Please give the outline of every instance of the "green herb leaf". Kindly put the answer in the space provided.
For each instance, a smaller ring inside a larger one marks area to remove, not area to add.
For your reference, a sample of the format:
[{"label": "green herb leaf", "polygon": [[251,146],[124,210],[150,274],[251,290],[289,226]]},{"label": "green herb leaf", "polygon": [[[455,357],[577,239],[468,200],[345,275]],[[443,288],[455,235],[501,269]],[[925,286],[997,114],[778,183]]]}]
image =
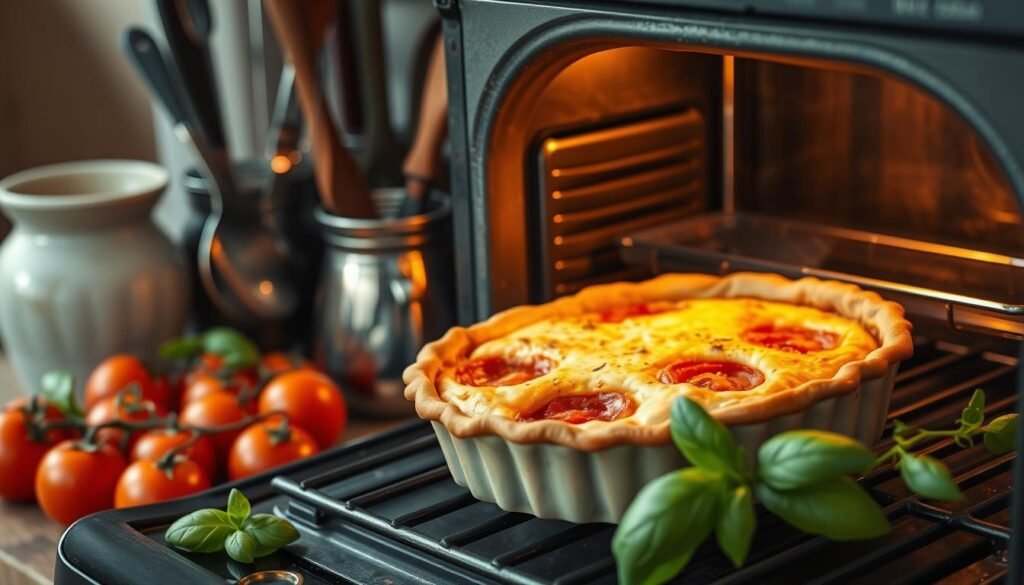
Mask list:
[{"label": "green herb leaf", "polygon": [[968,404],[963,410],[960,418],[958,422],[963,428],[979,428],[984,419],[985,397],[984,391],[979,388],[975,390]]},{"label": "green herb leaf", "polygon": [[69,372],[61,370],[55,370],[44,373],[41,379],[41,393],[46,400],[67,416],[82,417],[84,413],[78,403],[74,390],[74,376]]},{"label": "green herb leaf", "polygon": [[896,418],[893,423],[893,429],[892,434],[897,437],[900,437],[907,433],[910,429],[909,425],[902,421]]},{"label": "green herb leaf", "polygon": [[899,465],[901,476],[908,487],[916,493],[926,498],[949,501],[959,500],[964,497],[956,485],[947,467],[940,461],[933,457],[925,455],[916,456],[902,451]]},{"label": "green herb leaf", "polygon": [[759,499],[769,511],[804,532],[821,535],[836,541],[855,540],[873,538],[889,532],[889,524],[880,506],[861,488],[852,480],[844,477],[820,484],[792,490],[777,490],[764,483],[757,483],[755,490]]},{"label": "green herb leaf", "polygon": [[874,465],[875,456],[869,449],[859,442],[849,437],[830,432],[810,430],[800,430],[782,433],[770,439],[760,447],[757,459],[757,472],[760,479],[775,490],[789,490],[806,487],[852,474],[865,472]]},{"label": "green herb leaf", "polygon": [[992,420],[986,427],[983,437],[984,443],[988,451],[996,455],[1000,455],[1014,451],[1016,447],[1016,437],[1018,429],[1018,414],[1007,414]]},{"label": "green herb leaf", "polygon": [[679,397],[672,403],[670,429],[673,440],[681,452],[691,464],[697,467],[730,475],[736,477],[742,477],[747,467],[746,457],[742,449],[738,447],[727,428],[713,419],[698,403],[686,397]]},{"label": "green herb leaf", "polygon": [[742,565],[748,553],[755,529],[756,523],[752,496],[750,486],[740,486],[725,494],[715,531],[717,541],[719,546],[737,568]]},{"label": "green herb leaf", "polygon": [[196,356],[203,352],[203,343],[201,339],[197,337],[186,337],[169,340],[160,345],[158,352],[158,356],[163,360],[168,361],[172,361],[191,358]]},{"label": "green herb leaf", "polygon": [[209,330],[202,335],[203,350],[208,353],[218,355],[223,358],[225,367],[233,370],[258,366],[260,358],[260,353],[258,348],[252,341],[236,330],[226,327],[218,327]]},{"label": "green herb leaf", "polygon": [[229,495],[227,507],[227,513],[233,525],[236,529],[242,529],[244,522],[248,518],[251,511],[250,503],[241,491],[233,488]]},{"label": "green herb leaf", "polygon": [[198,510],[175,521],[167,530],[165,534],[165,539],[168,544],[190,552],[210,553],[224,550],[226,538],[235,531],[232,521],[224,511],[210,508]]},{"label": "green herb leaf", "polygon": [[257,544],[255,556],[260,557],[268,555],[285,546],[299,539],[300,535],[290,522],[271,514],[257,514],[248,519],[244,525],[243,530],[253,538]]},{"label": "green herb leaf", "polygon": [[715,524],[725,483],[719,474],[695,467],[691,467],[662,476],[645,486],[638,494],[624,515],[615,533],[612,548],[617,563],[619,580],[624,585],[663,583],[680,571],[688,562],[697,546],[708,536]]},{"label": "green herb leaf", "polygon": [[229,557],[238,562],[243,563],[252,563],[255,557],[254,553],[256,546],[255,540],[248,534],[241,530],[236,530],[229,535],[224,544],[225,550]]}]

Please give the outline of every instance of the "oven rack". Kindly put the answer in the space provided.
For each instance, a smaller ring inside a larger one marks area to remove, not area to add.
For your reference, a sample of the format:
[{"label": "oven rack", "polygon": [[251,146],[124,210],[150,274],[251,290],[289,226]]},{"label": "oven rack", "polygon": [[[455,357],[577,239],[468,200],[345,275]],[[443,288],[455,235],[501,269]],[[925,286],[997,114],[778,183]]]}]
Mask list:
[{"label": "oven rack", "polygon": [[722,275],[743,270],[776,272],[792,278],[811,276],[850,283],[879,292],[903,304],[911,315],[945,321],[952,329],[977,331],[1019,340],[1024,338],[1024,260],[1010,256],[882,234],[745,213],[717,213],[694,216],[620,237],[620,251],[626,264],[646,268],[655,274],[667,271],[696,270]]},{"label": "oven rack", "polygon": [[[305,479],[276,477],[272,487],[289,500],[285,512],[312,531],[330,534],[338,525],[365,530],[431,558],[463,568],[467,583],[501,583],[519,585],[565,585],[615,582],[615,565],[608,548],[615,526],[604,524],[577,525],[502,511],[493,504],[479,502],[452,480],[429,426],[425,426],[384,450]],[[875,574],[877,582],[930,583],[942,575],[951,584],[975,582],[971,575],[985,572],[994,583],[1006,578],[1013,455],[989,456],[980,444],[962,451],[950,438],[925,445],[923,451],[946,462],[967,498],[964,502],[938,505],[924,502],[905,489],[892,465],[876,470],[859,481],[883,505],[894,531],[884,538],[860,543],[836,543],[798,533],[761,509],[758,514],[758,530],[751,558],[745,567],[735,571],[711,543],[700,548],[679,582],[718,583],[869,583],[863,576]],[[997,339],[971,346],[919,340],[917,353],[898,374],[885,439],[878,448],[886,448],[895,418],[916,426],[951,425],[975,387],[988,390],[987,417],[1014,410],[1017,360]],[[918,562],[903,567],[904,559],[917,556]]]}]

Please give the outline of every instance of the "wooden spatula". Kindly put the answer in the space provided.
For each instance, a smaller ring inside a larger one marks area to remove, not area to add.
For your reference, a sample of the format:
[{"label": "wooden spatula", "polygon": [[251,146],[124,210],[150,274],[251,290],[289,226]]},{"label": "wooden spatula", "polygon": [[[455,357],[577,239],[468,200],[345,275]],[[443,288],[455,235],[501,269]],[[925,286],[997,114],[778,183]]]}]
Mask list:
[{"label": "wooden spatula", "polygon": [[422,94],[417,130],[412,145],[403,163],[403,173],[406,179],[406,195],[401,212],[402,217],[423,213],[428,191],[437,178],[442,145],[447,132],[447,112],[448,100],[445,71],[443,35],[439,35],[434,47],[425,77],[425,84]]},{"label": "wooden spatula", "polygon": [[337,215],[356,218],[375,218],[376,214],[362,170],[342,145],[334,127],[317,75],[317,59],[324,40],[327,25],[334,21],[335,0],[264,0],[268,15],[280,42],[294,67],[300,105],[310,130],[314,160],[314,168],[323,206],[330,212]]}]

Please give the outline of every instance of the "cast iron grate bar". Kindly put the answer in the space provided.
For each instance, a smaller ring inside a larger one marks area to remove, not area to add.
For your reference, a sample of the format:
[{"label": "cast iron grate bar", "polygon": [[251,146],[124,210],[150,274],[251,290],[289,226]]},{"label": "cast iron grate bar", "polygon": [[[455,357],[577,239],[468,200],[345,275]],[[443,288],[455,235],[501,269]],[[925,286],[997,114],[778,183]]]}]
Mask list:
[{"label": "cast iron grate bar", "polygon": [[441,466],[417,474],[351,498],[347,500],[346,505],[350,508],[364,508],[389,498],[425,485],[450,477],[447,466]]},{"label": "cast iron grate bar", "polygon": [[382,451],[367,455],[352,462],[326,472],[303,479],[300,484],[305,488],[321,486],[380,466],[396,459],[430,448],[436,448],[436,437],[433,432],[421,436]]},{"label": "cast iron grate bar", "polygon": [[1011,534],[1009,528],[975,518],[972,514],[953,513],[932,505],[915,501],[908,504],[908,513],[916,517],[943,524],[956,529],[960,529],[977,534],[981,536],[999,541],[1002,545],[1008,545]]},{"label": "cast iron grate bar", "polygon": [[491,561],[495,566],[513,566],[554,550],[561,545],[570,543],[607,529],[605,525],[593,524],[575,525],[564,531],[556,533],[521,548],[512,550],[494,557]]},{"label": "cast iron grate bar", "polygon": [[529,520],[529,515],[507,512],[498,516],[442,537],[439,541],[445,548],[460,546],[486,537],[499,531],[513,527]]},{"label": "cast iron grate bar", "polygon": [[891,420],[903,417],[908,413],[929,405],[941,402],[959,394],[967,392],[979,387],[983,387],[991,381],[1013,373],[1017,369],[1013,366],[1002,365],[969,380],[943,390],[932,393],[926,398],[897,409],[891,410],[886,419]]},{"label": "cast iron grate bar", "polygon": [[396,527],[401,526],[414,526],[434,519],[477,502],[477,500],[468,492],[464,492],[457,495],[420,509],[398,516],[391,521],[392,526]]},{"label": "cast iron grate bar", "polygon": [[598,577],[614,572],[616,568],[614,557],[610,556],[590,565],[582,567],[555,579],[552,585],[575,585],[589,583]]}]

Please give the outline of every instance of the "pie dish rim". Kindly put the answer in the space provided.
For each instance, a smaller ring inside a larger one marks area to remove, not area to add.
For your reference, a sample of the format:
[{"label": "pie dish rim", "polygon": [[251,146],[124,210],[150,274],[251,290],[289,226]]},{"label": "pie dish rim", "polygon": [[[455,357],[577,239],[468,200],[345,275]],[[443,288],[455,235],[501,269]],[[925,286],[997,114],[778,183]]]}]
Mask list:
[{"label": "pie dish rim", "polygon": [[879,344],[862,359],[844,363],[831,378],[811,380],[787,389],[709,411],[713,417],[727,426],[755,424],[802,411],[819,401],[855,392],[863,381],[883,377],[892,365],[911,356],[913,348],[911,328],[900,305],[851,284],[806,277],[795,281],[776,274],[741,272],[722,277],[703,274],[666,274],[638,283],[615,283],[590,286],[575,294],[543,304],[511,308],[469,327],[454,326],[440,339],[426,344],[403,374],[406,400],[414,401],[419,418],[439,422],[454,436],[460,438],[494,435],[515,443],[552,443],[583,451],[596,451],[623,444],[654,446],[671,441],[668,421],[651,425],[609,424],[580,426],[557,420],[520,421],[493,413],[468,415],[440,396],[434,380],[446,365],[464,357],[483,342],[501,337],[545,318],[598,311],[623,304],[694,298],[753,298],[832,310],[864,326]]}]

